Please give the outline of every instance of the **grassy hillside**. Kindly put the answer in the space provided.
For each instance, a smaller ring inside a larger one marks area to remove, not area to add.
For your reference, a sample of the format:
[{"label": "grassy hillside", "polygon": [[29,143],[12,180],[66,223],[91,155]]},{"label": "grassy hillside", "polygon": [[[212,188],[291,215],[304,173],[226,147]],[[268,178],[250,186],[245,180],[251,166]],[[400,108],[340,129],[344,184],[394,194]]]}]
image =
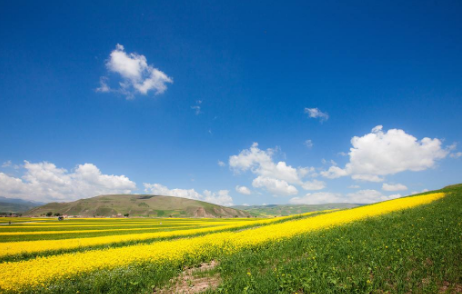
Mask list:
[{"label": "grassy hillside", "polygon": [[250,250],[221,258],[220,273],[223,282],[220,286],[220,293],[238,293],[243,291],[251,293],[462,293],[462,185],[451,185],[439,191],[447,193],[446,197],[427,205],[345,225],[341,227],[312,233],[276,244],[269,244],[265,249],[258,252]]},{"label": "grassy hillside", "polygon": [[30,210],[26,214],[32,216],[42,216],[49,212],[56,213],[63,215],[93,217],[99,216],[103,217],[129,214],[131,216],[158,217],[223,217],[227,218],[234,217],[250,217],[251,215],[247,212],[200,201],[171,196],[149,195],[103,195],[67,203],[50,203]]},{"label": "grassy hillside", "polygon": [[233,206],[233,208],[239,209],[248,212],[254,216],[285,216],[315,211],[320,211],[334,209],[338,209],[353,208],[359,206],[359,204],[341,203],[329,203],[331,204],[307,205],[262,205],[242,206],[244,205]]}]

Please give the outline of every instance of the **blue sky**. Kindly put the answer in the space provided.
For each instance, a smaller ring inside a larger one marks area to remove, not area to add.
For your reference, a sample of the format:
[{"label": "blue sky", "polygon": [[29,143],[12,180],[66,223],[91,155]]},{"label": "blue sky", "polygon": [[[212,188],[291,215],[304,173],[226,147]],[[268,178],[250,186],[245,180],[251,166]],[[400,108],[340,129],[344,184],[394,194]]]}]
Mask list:
[{"label": "blue sky", "polygon": [[[161,193],[226,204],[357,202],[375,202],[461,182],[462,68],[461,3],[457,1],[399,1],[378,3],[327,1],[250,2],[246,1],[116,1],[106,4],[89,1],[50,3],[16,1],[0,3],[0,196],[45,201],[68,201],[104,193]],[[355,145],[350,141],[357,136]]]}]

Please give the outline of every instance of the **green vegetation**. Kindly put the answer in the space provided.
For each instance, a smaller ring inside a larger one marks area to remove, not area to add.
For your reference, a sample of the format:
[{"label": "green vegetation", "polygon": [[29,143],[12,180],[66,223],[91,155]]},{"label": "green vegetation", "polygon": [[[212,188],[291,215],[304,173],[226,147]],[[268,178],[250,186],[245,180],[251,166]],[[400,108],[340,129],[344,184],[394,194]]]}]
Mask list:
[{"label": "green vegetation", "polygon": [[462,188],[447,188],[443,190],[451,193],[447,197],[428,205],[348,225],[303,236],[277,244],[270,244],[266,248],[257,252],[249,251],[223,258],[220,265],[223,282],[219,292],[228,293],[351,293],[443,293],[451,293],[456,287],[460,292],[462,283]]}]

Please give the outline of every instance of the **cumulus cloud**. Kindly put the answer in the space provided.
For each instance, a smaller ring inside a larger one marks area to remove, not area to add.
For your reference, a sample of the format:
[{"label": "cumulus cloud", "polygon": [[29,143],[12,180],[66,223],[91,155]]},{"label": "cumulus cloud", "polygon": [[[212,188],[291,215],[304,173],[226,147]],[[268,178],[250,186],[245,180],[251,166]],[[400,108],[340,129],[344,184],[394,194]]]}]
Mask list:
[{"label": "cumulus cloud", "polygon": [[274,195],[286,196],[295,195],[299,192],[298,191],[294,186],[288,184],[286,181],[277,179],[260,176],[257,177],[257,178],[253,180],[252,185],[253,187],[258,188],[264,188],[268,191]]},{"label": "cumulus cloud", "polygon": [[246,195],[250,195],[251,193],[250,189],[245,186],[238,186],[240,185],[236,186],[236,188],[235,188],[238,193]]},{"label": "cumulus cloud", "polygon": [[321,192],[313,193],[309,193],[302,197],[293,197],[289,202],[293,204],[312,204],[335,203],[348,203],[367,204],[389,200],[395,199],[401,197],[400,193],[387,196],[378,191],[374,190],[360,190],[355,192],[344,195],[339,193]]},{"label": "cumulus cloud", "polygon": [[229,161],[230,168],[237,173],[241,172],[250,171],[257,176],[252,185],[257,188],[263,188],[276,196],[292,195],[297,193],[297,189],[293,185],[298,185],[313,189],[319,189],[325,183],[317,181],[303,183],[303,178],[307,176],[315,176],[315,169],[311,167],[301,167],[295,168],[282,161],[275,163],[272,158],[277,149],[272,149],[262,150],[258,148],[258,143],[253,143],[251,147],[242,151],[237,155],[230,156]]},{"label": "cumulus cloud", "polygon": [[117,43],[116,49],[111,52],[108,61],[106,62],[106,66],[109,72],[116,74],[122,79],[118,86],[115,90],[108,85],[109,79],[105,77],[100,78],[100,86],[96,91],[103,92],[110,92],[112,91],[121,93],[130,99],[134,98],[135,94],[141,94],[146,95],[149,91],[153,91],[156,94],[162,94],[167,88],[167,83],[173,83],[172,78],[168,77],[165,73],[154,67],[148,64],[145,56],[134,53],[127,54],[123,46]]},{"label": "cumulus cloud", "polygon": [[20,198],[29,200],[49,202],[52,201],[69,201],[104,194],[130,193],[136,189],[136,184],[123,175],[110,175],[102,174],[100,170],[93,164],[87,163],[79,165],[72,171],[57,167],[53,164],[48,162],[32,163],[25,161],[24,167],[25,171],[24,175],[20,178],[10,176],[0,172],[0,195],[12,198]]},{"label": "cumulus cloud", "polygon": [[420,171],[425,170],[434,166],[437,160],[444,158],[448,155],[449,151],[442,148],[442,143],[438,138],[431,139],[426,137],[420,140],[410,135],[399,129],[391,129],[386,132],[382,132],[382,126],[380,125],[372,129],[372,132],[361,137],[354,136],[351,141],[353,146],[350,150],[349,155],[350,160],[343,169],[336,166],[331,166],[328,170],[320,173],[327,178],[336,178],[348,175],[357,180],[362,180],[376,182],[384,181],[384,176],[405,171]]},{"label": "cumulus cloud", "polygon": [[208,190],[204,190],[202,194],[199,193],[193,189],[170,189],[163,185],[156,183],[154,184],[144,183],[145,192],[157,195],[169,196],[173,196],[185,198],[190,199],[203,201],[225,206],[233,206],[233,199],[229,194],[229,190],[220,190],[214,193]]},{"label": "cumulus cloud", "polygon": [[227,166],[225,165],[227,164],[222,161],[218,160],[218,165],[221,167]]},{"label": "cumulus cloud", "polygon": [[328,114],[321,111],[317,108],[305,108],[304,111],[307,115],[308,113],[309,118],[316,118],[320,119],[321,122],[328,120],[329,116]]},{"label": "cumulus cloud", "polygon": [[387,191],[403,191],[408,189],[405,185],[401,184],[390,184],[384,183],[382,186],[382,190]]}]

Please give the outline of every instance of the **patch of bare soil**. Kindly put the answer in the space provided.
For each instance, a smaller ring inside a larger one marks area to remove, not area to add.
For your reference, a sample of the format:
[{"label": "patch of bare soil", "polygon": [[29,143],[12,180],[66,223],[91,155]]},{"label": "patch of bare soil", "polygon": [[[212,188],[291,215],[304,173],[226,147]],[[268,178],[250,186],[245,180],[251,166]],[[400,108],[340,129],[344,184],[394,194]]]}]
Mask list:
[{"label": "patch of bare soil", "polygon": [[462,293],[462,285],[458,284],[452,285],[448,282],[444,282],[442,287],[440,287],[439,292],[440,293],[452,293],[450,294]]},{"label": "patch of bare soil", "polygon": [[187,294],[200,293],[205,291],[209,289],[216,289],[220,283],[221,279],[218,273],[214,275],[210,276],[202,276],[197,273],[209,271],[214,268],[218,265],[219,262],[213,261],[210,263],[203,263],[200,267],[187,269],[181,273],[178,277],[170,280],[170,283],[172,286],[158,290],[154,290],[154,294]]}]

